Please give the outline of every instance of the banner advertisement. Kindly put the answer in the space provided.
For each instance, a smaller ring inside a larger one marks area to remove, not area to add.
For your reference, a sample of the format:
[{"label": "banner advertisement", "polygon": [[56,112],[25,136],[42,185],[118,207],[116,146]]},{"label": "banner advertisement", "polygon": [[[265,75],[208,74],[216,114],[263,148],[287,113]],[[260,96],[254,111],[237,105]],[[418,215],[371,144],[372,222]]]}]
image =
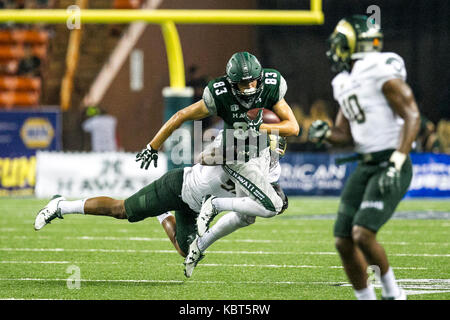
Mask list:
[{"label": "banner advertisement", "polygon": [[412,197],[450,197],[450,155],[446,154],[419,153],[410,155],[413,163],[413,178],[407,196]]},{"label": "banner advertisement", "polygon": [[167,171],[167,159],[165,154],[159,152],[158,167],[154,169],[153,165],[147,170],[141,169],[139,163],[135,162],[135,153],[71,153],[49,152],[38,152],[37,155],[35,196],[39,198],[49,198],[56,194],[62,195],[67,198],[84,198],[98,196],[106,196],[116,198],[126,198],[149,184]]},{"label": "banner advertisement", "polygon": [[[351,172],[356,168],[357,162],[351,162],[339,165],[335,164],[335,159],[348,156],[351,154],[304,153],[288,153],[280,161],[282,170],[281,171],[280,184],[287,195],[310,195],[339,196],[344,185]],[[413,178],[406,197],[450,197],[450,155],[442,154],[423,153],[417,154],[412,153],[411,157],[413,164]]]},{"label": "banner advertisement", "polygon": [[280,184],[284,191],[288,195],[322,195],[339,196],[342,189],[347,178],[356,166],[356,162],[339,165],[335,165],[335,158],[348,155],[341,154],[315,153],[288,153],[280,160],[281,168]]},{"label": "banner advertisement", "polygon": [[59,110],[51,109],[42,109],[40,110],[14,110],[8,111],[4,110],[0,111],[0,196],[26,196],[34,194],[36,163],[36,150],[48,150],[57,151],[61,149],[61,118]]}]

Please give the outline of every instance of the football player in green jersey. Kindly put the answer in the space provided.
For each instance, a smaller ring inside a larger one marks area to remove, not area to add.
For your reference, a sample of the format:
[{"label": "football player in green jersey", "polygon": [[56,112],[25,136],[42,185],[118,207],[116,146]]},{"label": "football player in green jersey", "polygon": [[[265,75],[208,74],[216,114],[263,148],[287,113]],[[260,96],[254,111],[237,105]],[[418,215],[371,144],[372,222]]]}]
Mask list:
[{"label": "football player in green jersey", "polygon": [[346,273],[353,286],[357,299],[376,299],[374,287],[367,283],[367,269],[369,265],[378,267],[382,288],[382,298],[401,300],[406,299],[406,294],[397,284],[384,249],[376,240],[377,232],[391,217],[408,188],[412,177],[412,167],[409,152],[419,130],[420,116],[412,91],[406,82],[406,71],[403,60],[399,55],[389,52],[381,52],[383,35],[378,25],[361,14],[340,20],[329,39],[330,49],[327,54],[332,63],[332,69],[338,73],[332,81],[333,93],[340,106],[334,127],[330,129],[326,122],[318,120],[311,125],[309,135],[310,141],[320,143],[324,140],[334,144],[354,143],[357,154],[353,160],[359,160],[358,166],[348,179],[342,193],[334,230],[336,245]]},{"label": "football player in green jersey", "polygon": [[[179,111],[166,122],[142,152],[138,153],[136,161],[141,161],[141,168],[148,169],[152,161],[156,164],[159,149],[170,135],[186,121],[199,120],[209,116],[216,115],[224,120],[224,135],[222,140],[224,155],[228,153],[229,147],[244,145],[245,162],[235,161],[234,154],[232,161],[226,157],[224,168],[236,185],[237,197],[230,199],[216,198],[212,196],[205,199],[204,204],[197,220],[199,236],[203,235],[207,230],[211,221],[219,212],[228,210],[265,217],[271,217],[280,212],[283,202],[267,179],[270,157],[269,148],[251,149],[251,138],[262,132],[283,136],[299,135],[299,125],[290,107],[284,99],[287,88],[286,81],[276,69],[264,69],[256,57],[248,52],[236,52],[229,60],[226,67],[226,74],[209,82],[204,91],[202,99]],[[274,124],[267,124],[262,122],[262,111],[255,120],[250,120],[247,115],[247,111],[254,108],[266,108],[277,114],[281,121]],[[201,253],[196,246],[196,239],[191,246],[190,251],[185,262],[187,270],[186,274],[190,274],[200,258]]]}]

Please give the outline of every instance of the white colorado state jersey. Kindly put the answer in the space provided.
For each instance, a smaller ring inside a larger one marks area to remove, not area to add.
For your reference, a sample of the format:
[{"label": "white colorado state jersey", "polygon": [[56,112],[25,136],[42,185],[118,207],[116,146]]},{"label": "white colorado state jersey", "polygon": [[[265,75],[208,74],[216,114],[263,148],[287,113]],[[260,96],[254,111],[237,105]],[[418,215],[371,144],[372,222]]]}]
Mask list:
[{"label": "white colorado state jersey", "polygon": [[[182,200],[189,205],[192,210],[196,212],[200,212],[203,197],[209,194],[219,197],[234,197],[236,196],[234,184],[228,175],[223,169],[221,165],[208,166],[197,164],[192,167],[188,167],[184,168],[183,184],[182,189]],[[270,168],[269,175],[269,181],[270,183],[278,181],[281,173],[281,167],[278,161]]]},{"label": "white colorado state jersey", "polygon": [[358,59],[350,72],[344,71],[338,74],[332,81],[333,93],[334,97],[338,102],[343,113],[349,122],[353,139],[355,143],[355,151],[359,153],[370,153],[388,149],[396,149],[399,145],[403,121],[393,110],[389,105],[382,91],[383,84],[387,81],[396,78],[406,80],[406,71],[403,59],[394,53],[369,52],[371,53],[357,53],[351,57]]}]

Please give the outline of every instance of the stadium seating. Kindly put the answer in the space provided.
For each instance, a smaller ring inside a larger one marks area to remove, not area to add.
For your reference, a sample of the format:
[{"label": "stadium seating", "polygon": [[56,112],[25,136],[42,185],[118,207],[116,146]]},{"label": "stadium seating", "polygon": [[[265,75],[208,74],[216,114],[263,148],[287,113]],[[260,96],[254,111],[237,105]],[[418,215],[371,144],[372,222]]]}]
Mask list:
[{"label": "stadium seating", "polygon": [[14,107],[22,107],[37,106],[39,102],[39,96],[40,96],[38,92],[27,91],[23,92],[17,91],[8,91],[4,92],[0,92],[0,106],[7,109]]},{"label": "stadium seating", "polygon": [[49,39],[49,35],[48,31],[40,29],[18,29],[8,30],[0,30],[0,65],[2,72],[0,75],[0,108],[24,107],[35,106],[39,104],[42,82],[41,78],[33,75],[29,75],[25,72],[26,75],[18,75],[20,63],[23,59],[28,59],[33,56],[38,57],[41,61],[46,59]]},{"label": "stadium seating", "polygon": [[49,35],[47,31],[43,30],[28,30],[19,29],[15,30],[0,30],[0,45],[5,44],[21,43],[36,44],[47,44],[49,39]]},{"label": "stadium seating", "polygon": [[41,91],[41,79],[38,77],[33,77],[11,76],[0,76],[0,91]]}]

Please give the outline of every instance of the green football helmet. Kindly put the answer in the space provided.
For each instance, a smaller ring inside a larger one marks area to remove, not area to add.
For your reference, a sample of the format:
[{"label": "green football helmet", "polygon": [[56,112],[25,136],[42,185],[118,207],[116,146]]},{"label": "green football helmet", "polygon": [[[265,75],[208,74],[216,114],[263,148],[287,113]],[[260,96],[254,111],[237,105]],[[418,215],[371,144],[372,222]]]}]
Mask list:
[{"label": "green football helmet", "polygon": [[[263,69],[257,58],[253,55],[247,52],[236,52],[229,60],[226,69],[226,77],[231,86],[233,95],[241,101],[242,100],[248,102],[254,99],[263,89],[263,80],[262,82]],[[249,82],[257,80],[257,84],[256,88],[251,88],[241,91],[238,87],[239,82]]]},{"label": "green football helmet", "polygon": [[379,25],[372,20],[369,20],[367,16],[361,15],[354,15],[340,20],[336,26],[334,31],[328,39],[328,42],[330,47],[326,54],[332,65],[332,70],[336,72],[340,72],[344,70],[350,71],[352,59],[357,58],[357,53],[372,52],[378,52],[382,50],[383,40],[383,34]]}]

